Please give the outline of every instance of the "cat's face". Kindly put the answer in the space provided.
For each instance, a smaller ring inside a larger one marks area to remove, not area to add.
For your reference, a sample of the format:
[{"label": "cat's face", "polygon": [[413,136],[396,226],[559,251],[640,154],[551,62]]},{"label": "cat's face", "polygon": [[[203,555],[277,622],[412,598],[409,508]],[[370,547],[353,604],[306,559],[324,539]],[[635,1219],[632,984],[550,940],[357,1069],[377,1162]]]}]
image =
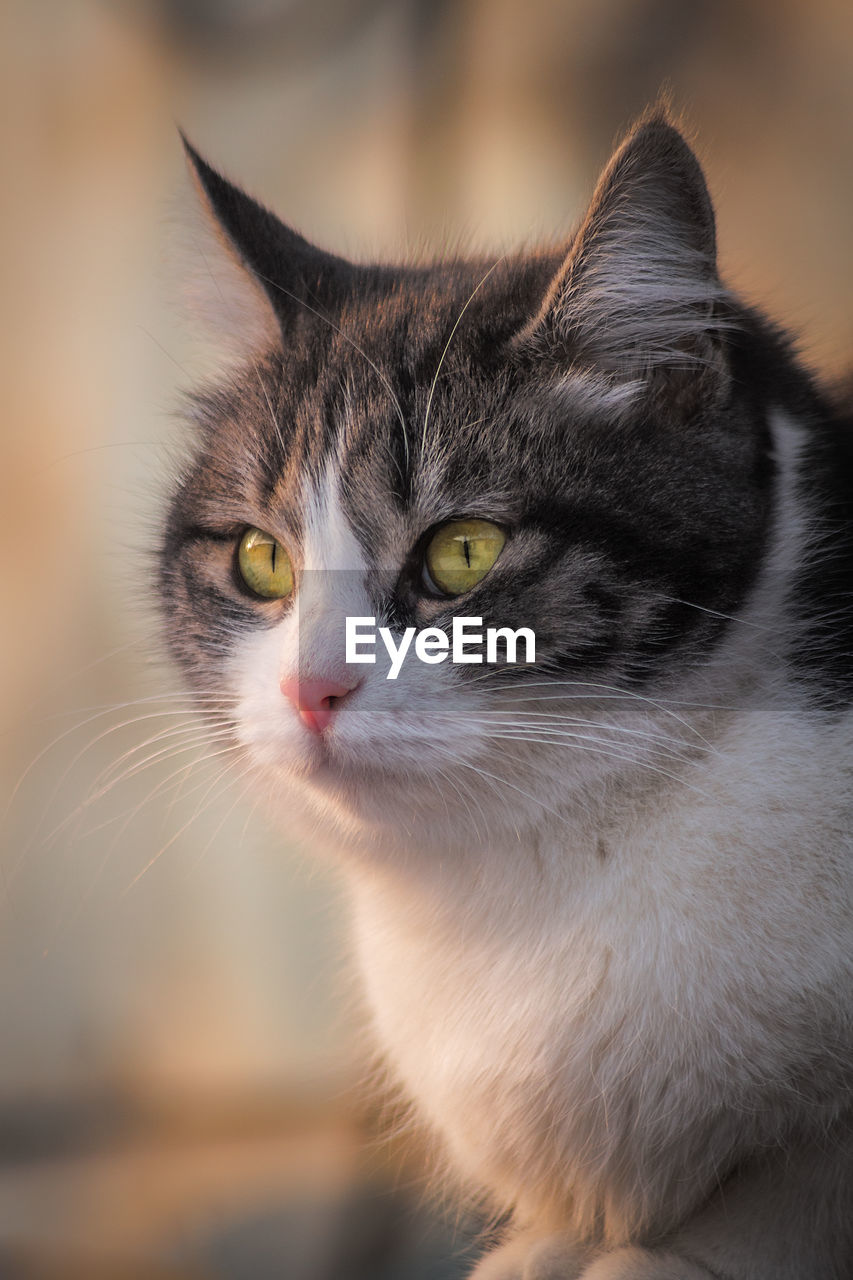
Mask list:
[{"label": "cat's face", "polygon": [[[172,504],[161,576],[172,648],[202,689],[222,698],[221,710],[271,790],[287,788],[350,821],[404,833],[427,823],[436,834],[521,829],[563,792],[635,760],[663,768],[668,750],[649,713],[649,698],[707,661],[752,581],[767,527],[771,470],[762,412],[743,403],[731,373],[721,292],[713,267],[713,227],[701,176],[689,151],[668,125],[647,124],[614,159],[569,253],[401,269],[352,267],[313,249],[193,157],[208,200],[246,271],[267,290],[273,337],[220,386],[196,398],[201,443]],[[346,663],[345,618],[372,617],[398,641],[407,628],[438,628],[450,636],[454,617],[481,617],[483,627],[530,628],[537,638],[534,662],[428,663],[409,651],[394,680],[381,642],[375,665]],[[485,554],[483,573],[443,577],[429,567],[449,538],[452,554]],[[247,545],[267,578],[247,572]],[[267,535],[252,552],[251,529]]]}]

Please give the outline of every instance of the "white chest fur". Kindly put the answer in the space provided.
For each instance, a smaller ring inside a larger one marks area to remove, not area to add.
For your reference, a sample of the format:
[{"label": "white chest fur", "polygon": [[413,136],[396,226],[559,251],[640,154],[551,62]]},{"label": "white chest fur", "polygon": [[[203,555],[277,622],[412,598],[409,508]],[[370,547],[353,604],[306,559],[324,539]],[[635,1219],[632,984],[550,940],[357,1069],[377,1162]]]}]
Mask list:
[{"label": "white chest fur", "polygon": [[514,1203],[528,1220],[570,1217],[580,1231],[618,1241],[644,1225],[663,1228],[705,1195],[720,1171],[758,1141],[770,1141],[793,1123],[819,1126],[852,1046],[840,1043],[843,1005],[853,983],[851,900],[850,767],[850,730],[766,710],[736,720],[701,769],[701,790],[673,789],[641,803],[611,804],[603,846],[585,823],[549,824],[535,849],[518,844],[420,861],[355,879],[358,948],[381,1045],[422,1115],[443,1136],[457,1165],[503,1207]]}]

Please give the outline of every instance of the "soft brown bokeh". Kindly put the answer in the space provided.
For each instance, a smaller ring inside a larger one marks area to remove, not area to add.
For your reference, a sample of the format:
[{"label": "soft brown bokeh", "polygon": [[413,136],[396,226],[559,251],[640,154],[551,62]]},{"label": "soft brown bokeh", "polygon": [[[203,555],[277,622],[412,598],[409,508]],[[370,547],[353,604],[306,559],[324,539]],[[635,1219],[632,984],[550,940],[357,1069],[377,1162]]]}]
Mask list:
[{"label": "soft brown bokeh", "polygon": [[[570,230],[616,135],[667,85],[695,135],[717,203],[723,271],[800,335],[807,358],[834,375],[852,364],[853,12],[842,0],[526,0],[308,0],[201,3],[6,0],[1,33],[3,463],[0,472],[4,599],[0,651],[3,716],[0,771],[6,795],[30,767],[5,817],[0,946],[0,1136],[16,1135],[11,1154],[115,1138],[126,1115],[189,1100],[208,1117],[245,1105],[269,1107],[273,1128],[308,1098],[338,1135],[340,1176],[347,1176],[351,1131],[328,1101],[349,1086],[357,1062],[338,891],[241,800],[241,782],[224,787],[203,771],[172,776],[185,757],[161,761],[105,790],[104,769],[127,769],[177,738],[121,759],[168,722],[152,718],[111,731],[124,718],[155,714],[157,701],[88,717],[180,686],[154,655],[146,551],[156,540],[158,504],[181,434],[171,412],[203,356],[177,319],[176,244],[188,246],[175,212],[189,196],[175,125],[179,122],[209,157],[320,244],[351,255],[390,256],[461,243],[493,248]],[[0,1176],[0,1239],[39,1236],[60,1247],[93,1183],[75,1166],[55,1181]],[[92,1192],[90,1241],[102,1236],[131,1261],[144,1255],[145,1203],[124,1218]],[[257,1194],[280,1179],[262,1153]],[[187,1173],[188,1197],[206,1205],[203,1179]]]}]

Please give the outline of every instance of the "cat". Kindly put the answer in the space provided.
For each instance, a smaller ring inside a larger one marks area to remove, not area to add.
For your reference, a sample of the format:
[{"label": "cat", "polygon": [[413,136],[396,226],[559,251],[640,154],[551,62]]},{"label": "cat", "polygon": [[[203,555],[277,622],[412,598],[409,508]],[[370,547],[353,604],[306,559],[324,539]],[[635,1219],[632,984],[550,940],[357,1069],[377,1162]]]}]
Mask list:
[{"label": "cat", "polygon": [[[785,336],[720,282],[713,210],[699,162],[667,109],[655,107],[637,122],[609,161],[578,231],[562,248],[409,266],[355,265],[314,247],[187,148],[191,171],[224,255],[211,274],[238,357],[191,399],[197,443],[173,494],[160,553],[159,583],[170,647],[217,723],[231,732],[285,827],[299,824],[332,850],[351,889],[357,954],[376,1038],[390,1071],[460,1180],[507,1228],[473,1273],[477,1280],[836,1280],[853,1275],[853,906],[853,715],[853,430],[849,412],[800,367]],[[399,639],[409,627],[446,635],[457,616],[536,633],[533,661],[405,661],[392,681],[383,666],[345,662],[345,619],[366,617]]]}]

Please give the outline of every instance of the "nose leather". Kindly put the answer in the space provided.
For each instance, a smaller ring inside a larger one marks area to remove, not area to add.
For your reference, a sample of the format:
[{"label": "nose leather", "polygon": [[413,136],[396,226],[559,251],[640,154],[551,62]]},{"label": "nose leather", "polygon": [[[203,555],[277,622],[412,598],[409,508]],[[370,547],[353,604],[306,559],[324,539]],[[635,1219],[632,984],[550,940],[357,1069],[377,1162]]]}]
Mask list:
[{"label": "nose leather", "polygon": [[301,680],[296,677],[286,677],[281,680],[280,688],[282,693],[293,706],[308,729],[315,733],[320,734],[327,728],[331,721],[338,703],[352,691],[355,685],[349,685],[328,679],[307,679]]}]

